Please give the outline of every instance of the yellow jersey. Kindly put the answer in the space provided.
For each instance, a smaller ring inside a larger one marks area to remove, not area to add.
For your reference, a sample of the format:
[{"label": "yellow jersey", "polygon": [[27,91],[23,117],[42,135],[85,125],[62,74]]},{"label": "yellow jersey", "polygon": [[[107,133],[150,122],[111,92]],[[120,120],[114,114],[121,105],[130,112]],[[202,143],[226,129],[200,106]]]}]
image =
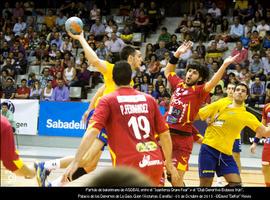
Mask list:
[{"label": "yellow jersey", "polygon": [[[230,98],[226,97],[225,98],[219,99],[219,100],[212,103],[206,106],[205,106],[200,109],[201,112],[199,113],[200,115],[200,119],[205,120],[207,119],[208,123],[212,123],[215,119],[216,115],[229,105],[232,104],[232,100]],[[207,112],[204,111],[206,110],[210,111],[207,109],[209,108],[211,109],[211,113]],[[207,117],[208,116],[210,117]]]},{"label": "yellow jersey", "polygon": [[104,79],[105,89],[102,96],[106,96],[105,95],[110,93],[114,91],[115,91],[116,87],[116,86],[113,80],[113,75],[112,75],[114,64],[108,63],[110,62],[105,62],[106,64],[106,73],[103,74]]},{"label": "yellow jersey", "polygon": [[[223,98],[217,101],[219,104],[219,106],[222,106],[221,108],[221,110],[223,106],[223,110],[224,108],[224,106],[228,106],[228,105],[232,104],[232,99],[228,97],[224,97],[226,98]],[[240,131],[236,139],[241,139],[241,133]],[[214,119],[214,115],[212,119],[211,117],[211,121],[215,120]],[[218,112],[220,112],[219,110]],[[244,107],[244,104],[243,105]]]},{"label": "yellow jersey", "polygon": [[[96,107],[100,99],[101,98],[106,95],[110,93],[115,91],[116,89],[116,85],[114,81],[113,80],[113,70],[114,64],[108,63],[110,62],[105,61],[106,67],[106,73],[103,74],[104,79],[105,89],[101,97],[99,97],[95,103],[95,107]],[[131,85],[133,85],[133,80],[131,80]]]},{"label": "yellow jersey", "polygon": [[247,126],[255,131],[258,127],[262,125],[262,124],[255,116],[245,110],[245,106],[234,108],[227,107],[231,104],[228,100],[218,101],[206,106],[199,111],[199,115],[202,120],[206,120],[207,118],[211,118],[211,122],[208,126],[205,133],[203,143],[214,148],[223,153],[228,155],[232,155],[232,151],[234,142],[243,128]]}]

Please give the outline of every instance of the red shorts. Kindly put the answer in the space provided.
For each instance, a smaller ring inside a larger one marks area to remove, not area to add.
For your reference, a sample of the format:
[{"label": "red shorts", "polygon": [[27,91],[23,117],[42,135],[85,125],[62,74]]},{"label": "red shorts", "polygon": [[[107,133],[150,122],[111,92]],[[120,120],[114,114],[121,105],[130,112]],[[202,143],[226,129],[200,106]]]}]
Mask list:
[{"label": "red shorts", "polygon": [[266,143],[265,142],[263,149],[262,156],[262,160],[263,164],[268,165],[270,164],[270,144]]},{"label": "red shorts", "polygon": [[139,168],[140,171],[148,177],[150,178],[150,179],[154,184],[156,186],[164,184],[163,181],[164,183],[163,172],[164,166],[162,165],[157,165],[153,166],[149,166],[144,168]]},{"label": "red shorts", "polygon": [[19,156],[18,152],[16,151],[13,152],[13,157],[14,159],[5,158],[3,160],[1,156],[1,160],[2,160],[4,167],[5,165],[5,168],[13,172],[21,168],[22,168],[23,164],[24,166],[23,162]]},{"label": "red shorts", "polygon": [[171,134],[173,149],[173,162],[175,166],[178,170],[184,171],[188,171],[188,163],[190,156],[192,152],[193,144],[193,136],[186,136]]},{"label": "red shorts", "polygon": [[164,162],[163,158],[159,149],[155,150],[157,151],[153,151],[146,153],[135,153],[138,155],[132,156],[118,156],[118,160],[117,158],[116,161],[115,165],[114,164],[114,156],[112,156],[112,150],[110,150],[113,164],[113,166],[119,166],[123,166],[132,167],[138,170],[143,174],[149,178],[155,186],[161,185],[164,166]]},{"label": "red shorts", "polygon": [[1,149],[0,160],[2,160],[3,164],[7,169],[11,171],[15,171],[19,169],[23,166],[23,163],[18,154],[15,148],[13,132],[11,125],[5,117],[1,116]]}]

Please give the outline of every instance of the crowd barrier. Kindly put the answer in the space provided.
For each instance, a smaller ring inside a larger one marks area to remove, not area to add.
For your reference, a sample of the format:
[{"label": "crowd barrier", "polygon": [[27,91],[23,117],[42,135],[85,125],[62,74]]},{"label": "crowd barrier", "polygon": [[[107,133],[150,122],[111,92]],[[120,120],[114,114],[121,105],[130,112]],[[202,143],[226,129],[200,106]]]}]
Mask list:
[{"label": "crowd barrier", "polygon": [[9,106],[9,110],[13,113],[16,124],[16,133],[19,135],[30,135],[53,136],[60,136],[81,137],[84,133],[85,129],[85,125],[82,121],[82,116],[90,104],[86,102],[54,102],[34,100],[11,100],[1,99],[1,103],[3,102],[7,102]]},{"label": "crowd barrier", "polygon": [[89,104],[85,102],[56,102],[40,101],[40,110],[38,127],[38,131],[39,135],[54,136],[62,136],[81,137],[84,133],[86,126],[82,121],[82,117],[83,113],[87,110]]}]

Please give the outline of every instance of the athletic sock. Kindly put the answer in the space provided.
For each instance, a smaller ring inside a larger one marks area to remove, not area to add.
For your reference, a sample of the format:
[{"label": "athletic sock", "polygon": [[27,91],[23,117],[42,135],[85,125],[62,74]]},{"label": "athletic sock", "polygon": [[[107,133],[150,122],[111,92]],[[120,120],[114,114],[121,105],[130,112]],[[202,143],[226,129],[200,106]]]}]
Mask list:
[{"label": "athletic sock", "polygon": [[221,177],[217,177],[216,180],[217,183],[222,183],[222,178]]},{"label": "athletic sock", "polygon": [[60,159],[57,159],[53,160],[45,161],[44,167],[48,170],[50,171],[53,170],[60,169]]}]

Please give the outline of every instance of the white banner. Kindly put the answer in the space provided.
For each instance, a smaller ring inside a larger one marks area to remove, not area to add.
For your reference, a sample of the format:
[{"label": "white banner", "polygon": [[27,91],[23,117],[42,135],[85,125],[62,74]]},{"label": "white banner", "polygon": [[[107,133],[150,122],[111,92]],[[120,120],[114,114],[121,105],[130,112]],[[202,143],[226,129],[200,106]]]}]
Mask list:
[{"label": "white banner", "polygon": [[14,118],[15,123],[16,121],[16,133],[22,135],[36,135],[37,133],[38,114],[39,112],[39,101],[37,100],[19,100],[1,99],[1,103],[6,102],[7,102],[9,106],[8,106],[10,111],[13,112]]}]

